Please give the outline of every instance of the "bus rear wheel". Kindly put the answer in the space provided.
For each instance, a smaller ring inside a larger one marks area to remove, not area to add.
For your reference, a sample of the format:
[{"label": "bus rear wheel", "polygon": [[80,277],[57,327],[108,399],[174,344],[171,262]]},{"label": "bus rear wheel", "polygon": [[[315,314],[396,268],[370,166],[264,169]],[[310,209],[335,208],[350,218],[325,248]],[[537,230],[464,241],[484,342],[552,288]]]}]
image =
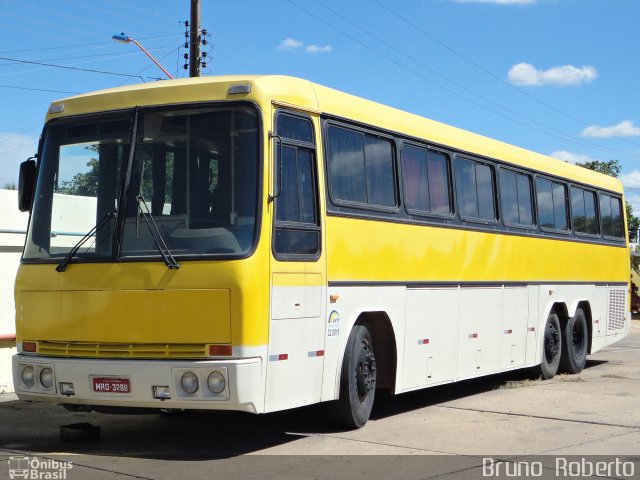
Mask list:
[{"label": "bus rear wheel", "polygon": [[553,378],[558,370],[562,353],[561,329],[559,319],[555,313],[550,313],[547,319],[544,332],[544,338],[542,362],[539,368],[541,376],[545,380]]},{"label": "bus rear wheel", "polygon": [[581,309],[577,309],[575,315],[568,320],[562,333],[563,343],[560,364],[560,370],[566,373],[575,374],[581,372],[585,366],[588,346],[588,331],[586,317],[584,313]]},{"label": "bus rear wheel", "polygon": [[371,335],[368,328],[364,325],[356,325],[351,331],[345,352],[341,373],[339,398],[334,407],[334,416],[341,426],[349,428],[360,428],[365,425],[370,415],[374,401],[376,385],[376,362]]}]

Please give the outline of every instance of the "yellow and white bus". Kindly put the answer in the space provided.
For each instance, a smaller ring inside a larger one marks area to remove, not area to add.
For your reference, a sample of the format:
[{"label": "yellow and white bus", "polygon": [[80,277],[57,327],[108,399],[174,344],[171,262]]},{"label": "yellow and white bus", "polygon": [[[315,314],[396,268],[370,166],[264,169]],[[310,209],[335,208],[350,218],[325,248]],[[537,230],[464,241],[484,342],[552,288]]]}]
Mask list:
[{"label": "yellow and white bus", "polygon": [[157,82],[96,92],[54,102],[49,109],[37,157],[21,165],[20,207],[31,212],[28,234],[15,288],[18,353],[12,358],[15,389],[21,400],[56,402],[70,409],[114,410],[119,407],[234,410],[264,413],[330,400],[341,423],[358,428],[368,420],[377,387],[396,394],[509,370],[537,366],[545,379],[559,371],[576,373],[584,369],[586,356],[626,336],[630,325],[628,303],[629,261],[623,191],[617,179],[295,78],[276,76],[228,76]]}]

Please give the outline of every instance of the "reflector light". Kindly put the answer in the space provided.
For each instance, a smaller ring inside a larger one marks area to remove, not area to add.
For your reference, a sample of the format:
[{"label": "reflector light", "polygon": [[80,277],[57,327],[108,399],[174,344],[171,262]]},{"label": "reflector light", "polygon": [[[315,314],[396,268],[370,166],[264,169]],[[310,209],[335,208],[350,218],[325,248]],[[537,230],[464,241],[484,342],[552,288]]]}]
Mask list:
[{"label": "reflector light", "polygon": [[36,342],[22,342],[22,351],[24,352],[35,353],[36,351]]},{"label": "reflector light", "polygon": [[56,105],[52,104],[51,106],[50,104],[49,113],[52,114],[64,112],[65,106],[64,104],[58,104]]},{"label": "reflector light", "polygon": [[75,394],[74,387],[73,383],[64,382],[60,382],[60,390],[61,394],[65,395],[70,396]]},{"label": "reflector light", "polygon": [[528,330],[531,332],[535,332],[536,330],[536,328],[534,327],[530,327]]},{"label": "reflector light", "polygon": [[425,345],[430,343],[430,341],[427,337],[427,339],[419,339],[418,342],[419,345]]},{"label": "reflector light", "polygon": [[251,84],[239,84],[237,85],[231,85],[228,90],[228,94],[230,95],[237,94],[247,94],[251,92]]},{"label": "reflector light", "polygon": [[512,334],[512,329],[508,329],[503,332],[506,334]]},{"label": "reflector light", "polygon": [[275,354],[269,356],[269,361],[276,361],[287,360],[288,358],[288,354]]},{"label": "reflector light", "polygon": [[478,334],[476,333],[471,333],[473,334],[469,334],[469,338],[472,339],[478,338]]},{"label": "reflector light", "polygon": [[153,396],[156,399],[164,400],[168,399],[171,399],[171,394],[170,387],[168,386],[152,386]]},{"label": "reflector light", "polygon": [[232,346],[230,345],[210,345],[209,348],[209,356],[231,356],[232,354]]},{"label": "reflector light", "polygon": [[318,350],[316,351],[312,351],[308,352],[308,357],[320,357],[324,356],[324,350]]}]

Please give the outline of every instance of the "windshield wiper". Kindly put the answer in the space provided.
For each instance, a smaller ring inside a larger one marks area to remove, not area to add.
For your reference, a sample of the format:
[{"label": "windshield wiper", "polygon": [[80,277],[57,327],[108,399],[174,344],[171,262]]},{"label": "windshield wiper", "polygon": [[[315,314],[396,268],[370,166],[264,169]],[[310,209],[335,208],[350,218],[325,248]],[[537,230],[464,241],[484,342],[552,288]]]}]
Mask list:
[{"label": "windshield wiper", "polygon": [[116,218],[116,213],[107,212],[97,224],[86,234],[81,238],[56,267],[56,272],[64,272],[67,266],[73,259],[75,255],[82,245],[88,240],[96,234],[98,230],[104,226],[109,220]]},{"label": "windshield wiper", "polygon": [[[163,238],[151,213],[143,196],[139,194],[136,198],[138,205],[138,209],[143,217],[155,244],[162,258],[169,269],[178,269],[180,266],[172,255]],[[142,205],[144,205],[144,209],[143,211]],[[149,221],[150,218],[151,224]]]}]

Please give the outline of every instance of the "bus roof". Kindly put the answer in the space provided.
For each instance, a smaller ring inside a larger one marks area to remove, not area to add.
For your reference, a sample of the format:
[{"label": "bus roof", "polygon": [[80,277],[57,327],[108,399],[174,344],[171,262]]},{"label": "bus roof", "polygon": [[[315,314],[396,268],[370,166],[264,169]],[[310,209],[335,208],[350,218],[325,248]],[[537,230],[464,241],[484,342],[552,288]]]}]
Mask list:
[{"label": "bus roof", "polygon": [[[125,109],[133,107],[221,100],[253,100],[263,104],[272,102],[352,120],[440,145],[513,164],[609,190],[622,193],[622,185],[618,179],[537,153],[368,100],[298,78],[278,75],[237,75],[192,78],[152,82],[92,92],[53,102],[46,120],[72,115]],[[250,93],[229,94],[230,85],[250,85]]]}]

